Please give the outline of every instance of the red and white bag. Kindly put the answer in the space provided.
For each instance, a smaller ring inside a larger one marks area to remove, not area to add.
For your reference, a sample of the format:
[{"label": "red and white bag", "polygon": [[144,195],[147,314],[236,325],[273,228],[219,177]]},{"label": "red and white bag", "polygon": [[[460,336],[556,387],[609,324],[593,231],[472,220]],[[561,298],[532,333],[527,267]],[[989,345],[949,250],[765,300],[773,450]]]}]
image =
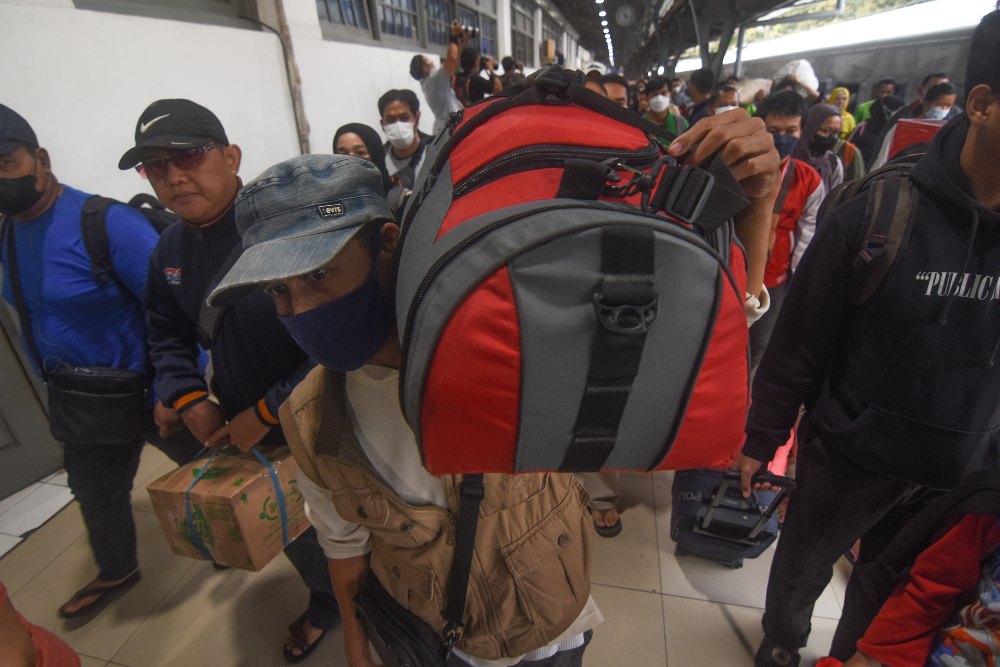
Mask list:
[{"label": "red and white bag", "polygon": [[397,311],[403,349],[400,392],[404,412],[420,443],[425,466],[433,473],[683,469],[725,465],[740,445],[748,402],[747,328],[743,308],[746,277],[745,254],[733,232],[732,217],[748,203],[737,182],[718,157],[705,168],[682,167],[664,152],[661,129],[584,88],[575,73],[556,71],[543,74],[507,96],[490,98],[457,114],[429,149],[403,221],[397,284]]}]

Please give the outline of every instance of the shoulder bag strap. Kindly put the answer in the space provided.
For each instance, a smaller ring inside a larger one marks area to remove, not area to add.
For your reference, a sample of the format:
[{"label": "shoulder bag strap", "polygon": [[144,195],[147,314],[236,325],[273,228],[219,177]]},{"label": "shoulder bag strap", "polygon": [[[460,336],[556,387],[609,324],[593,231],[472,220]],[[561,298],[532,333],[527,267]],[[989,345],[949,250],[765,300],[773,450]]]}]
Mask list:
[{"label": "shoulder bag strap", "polygon": [[469,474],[462,477],[459,516],[456,525],[455,547],[452,565],[449,573],[447,601],[444,616],[446,623],[442,636],[447,656],[462,637],[465,623],[464,614],[475,543],[480,505],[484,495],[483,474]]},{"label": "shoulder bag strap", "polygon": [[44,365],[35,340],[28,307],[24,295],[16,250],[15,233],[15,227],[13,221],[3,220],[3,235],[7,246],[9,267],[9,276],[16,309],[19,317],[22,333],[32,359],[42,376],[46,377]]},{"label": "shoulder bag strap", "polygon": [[214,274],[202,299],[198,319],[198,334],[204,348],[209,349],[217,334],[220,323],[227,306],[212,306],[208,304],[207,298],[229,271],[241,255],[243,249],[241,244],[237,243],[222,265]]}]

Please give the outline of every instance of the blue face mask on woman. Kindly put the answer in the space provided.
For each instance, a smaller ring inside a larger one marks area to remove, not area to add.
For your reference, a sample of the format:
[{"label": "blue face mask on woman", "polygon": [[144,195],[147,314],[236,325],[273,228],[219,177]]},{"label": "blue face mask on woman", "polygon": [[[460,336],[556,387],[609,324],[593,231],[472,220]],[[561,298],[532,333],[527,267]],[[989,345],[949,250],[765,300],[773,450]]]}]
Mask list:
[{"label": "blue face mask on woman", "polygon": [[777,150],[781,159],[783,160],[791,154],[798,142],[798,138],[791,135],[771,133]]},{"label": "blue face mask on woman", "polygon": [[389,336],[395,321],[395,300],[383,290],[378,282],[378,257],[376,251],[370,272],[364,282],[347,295],[303,313],[278,317],[292,337],[309,356],[323,366],[340,371],[353,371],[364,365],[382,348]]}]

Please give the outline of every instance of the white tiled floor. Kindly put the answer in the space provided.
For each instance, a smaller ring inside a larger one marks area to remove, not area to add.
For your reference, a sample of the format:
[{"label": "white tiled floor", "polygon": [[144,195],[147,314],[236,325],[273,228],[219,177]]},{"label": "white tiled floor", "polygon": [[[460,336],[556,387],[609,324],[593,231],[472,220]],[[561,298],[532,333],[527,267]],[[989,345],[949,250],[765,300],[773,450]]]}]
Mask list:
[{"label": "white tiled floor", "polygon": [[67,486],[65,471],[59,471],[9,497],[0,500],[0,558],[20,542],[29,533],[42,525],[72,501],[72,495]]},{"label": "white tiled floor", "polygon": [[[278,558],[257,574],[234,570],[217,572],[208,564],[170,554],[143,487],[173,465],[153,447],[146,447],[137,477],[134,501],[143,579],[89,623],[77,627],[57,619],[56,608],[95,574],[78,506],[72,503],[0,560],[0,579],[7,585],[15,605],[25,616],[62,636],[82,657],[83,667],[279,667],[285,628],[304,608],[307,594],[286,558]],[[771,552],[735,571],[693,558],[677,558],[668,533],[671,474],[649,475],[622,474],[620,486],[624,506],[623,533],[614,539],[595,538],[592,594],[606,617],[584,659],[586,667],[749,666],[761,635],[760,617]],[[848,570],[838,567],[834,580],[817,605],[810,644],[804,651],[803,666],[809,665],[827,650],[840,612]],[[56,503],[58,485],[66,480],[56,475],[7,501],[0,501],[0,526],[18,528],[31,523],[20,511],[32,516],[35,497],[41,505]],[[335,629],[305,665],[344,666],[342,633]],[[0,553],[10,541],[18,537],[0,535]]]}]

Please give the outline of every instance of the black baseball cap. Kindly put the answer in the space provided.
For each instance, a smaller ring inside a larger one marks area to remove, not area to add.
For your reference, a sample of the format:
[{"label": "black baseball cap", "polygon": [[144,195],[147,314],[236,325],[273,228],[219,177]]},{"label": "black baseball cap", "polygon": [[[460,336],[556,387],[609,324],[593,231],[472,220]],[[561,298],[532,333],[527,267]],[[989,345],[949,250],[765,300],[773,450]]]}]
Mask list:
[{"label": "black baseball cap", "polygon": [[127,151],[120,160],[119,169],[128,170],[138,165],[149,149],[174,149],[183,150],[202,146],[213,141],[228,145],[229,142],[219,118],[208,109],[187,99],[168,99],[156,101],[149,105],[139,117],[135,130],[135,146]]},{"label": "black baseball cap", "polygon": [[0,103],[0,154],[6,155],[13,152],[22,146],[32,149],[38,148],[37,138],[29,123],[20,114]]}]

